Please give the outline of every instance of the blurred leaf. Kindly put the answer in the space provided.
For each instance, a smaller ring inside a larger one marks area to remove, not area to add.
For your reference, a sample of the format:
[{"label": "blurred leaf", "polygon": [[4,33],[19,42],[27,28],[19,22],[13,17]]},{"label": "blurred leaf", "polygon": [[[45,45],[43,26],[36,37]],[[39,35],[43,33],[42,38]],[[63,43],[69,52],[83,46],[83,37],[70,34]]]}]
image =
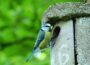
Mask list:
[{"label": "blurred leaf", "polygon": [[10,28],[3,30],[1,34],[2,34],[3,42],[10,42],[15,41],[15,38],[13,34],[13,30]]},{"label": "blurred leaf", "polygon": [[0,18],[0,28],[6,27],[4,26],[6,25],[4,21]]},{"label": "blurred leaf", "polygon": [[6,60],[7,62],[7,57],[5,53],[0,51],[0,64],[5,62]]},{"label": "blurred leaf", "polygon": [[20,27],[18,28],[19,27],[15,28],[14,32],[15,30],[14,34],[15,32],[17,39],[20,39],[28,36],[29,34],[29,32],[25,29]]}]

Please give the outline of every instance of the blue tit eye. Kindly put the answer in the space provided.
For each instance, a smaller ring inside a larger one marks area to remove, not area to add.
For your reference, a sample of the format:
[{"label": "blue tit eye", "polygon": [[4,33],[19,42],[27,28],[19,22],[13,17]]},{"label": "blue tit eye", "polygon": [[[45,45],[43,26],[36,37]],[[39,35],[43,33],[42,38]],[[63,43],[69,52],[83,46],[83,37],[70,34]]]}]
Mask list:
[{"label": "blue tit eye", "polygon": [[50,27],[52,25],[48,24],[45,24],[45,27]]},{"label": "blue tit eye", "polygon": [[44,24],[41,29],[47,31],[51,31],[51,25],[47,23],[48,24]]},{"label": "blue tit eye", "polygon": [[49,27],[52,26],[48,23],[45,23],[41,26],[44,27]]}]

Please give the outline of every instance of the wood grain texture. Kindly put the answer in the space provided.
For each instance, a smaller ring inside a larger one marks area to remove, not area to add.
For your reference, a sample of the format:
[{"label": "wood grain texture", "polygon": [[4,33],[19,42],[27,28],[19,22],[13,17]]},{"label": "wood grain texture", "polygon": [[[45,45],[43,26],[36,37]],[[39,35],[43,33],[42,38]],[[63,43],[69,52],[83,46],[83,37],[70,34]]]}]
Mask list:
[{"label": "wood grain texture", "polygon": [[61,32],[59,32],[59,35],[55,42],[55,44],[53,48],[51,50],[51,65],[74,65],[74,42],[73,37],[74,39],[73,34],[73,23],[71,19],[70,21],[58,23],[56,26],[59,26],[61,28]]},{"label": "wood grain texture", "polygon": [[78,65],[90,65],[90,17],[82,17],[84,18],[80,18],[75,21],[77,21],[76,24],[76,31],[75,34],[76,32],[76,36],[77,50],[77,55]]}]

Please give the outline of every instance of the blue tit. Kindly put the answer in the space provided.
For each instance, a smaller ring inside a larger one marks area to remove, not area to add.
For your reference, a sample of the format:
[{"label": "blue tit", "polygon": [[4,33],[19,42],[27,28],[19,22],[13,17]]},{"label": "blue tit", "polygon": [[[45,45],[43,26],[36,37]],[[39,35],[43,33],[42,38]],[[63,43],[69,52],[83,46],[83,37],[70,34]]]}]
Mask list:
[{"label": "blue tit", "polygon": [[50,43],[51,33],[52,29],[51,25],[47,23],[47,24],[42,25],[41,29],[40,30],[36,41],[33,49],[31,54],[30,55],[26,60],[27,61],[30,59],[35,52],[39,52],[36,50],[41,50],[47,48],[47,47]]}]

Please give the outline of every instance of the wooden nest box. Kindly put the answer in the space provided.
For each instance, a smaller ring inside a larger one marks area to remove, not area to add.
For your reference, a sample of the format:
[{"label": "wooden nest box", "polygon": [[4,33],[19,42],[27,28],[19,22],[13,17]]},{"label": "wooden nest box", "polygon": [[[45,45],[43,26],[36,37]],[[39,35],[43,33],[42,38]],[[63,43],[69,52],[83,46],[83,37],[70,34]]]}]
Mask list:
[{"label": "wooden nest box", "polygon": [[[69,2],[67,3],[62,3],[56,4],[52,6],[49,7],[45,12],[42,19],[42,23],[49,23],[55,27],[56,31],[55,29],[55,31],[53,31],[53,35],[56,34],[58,35],[55,41],[55,45],[51,48],[51,65],[90,65],[90,4],[76,3],[78,2],[73,3],[69,3]],[[58,29],[56,29],[56,28],[60,28]]]}]

